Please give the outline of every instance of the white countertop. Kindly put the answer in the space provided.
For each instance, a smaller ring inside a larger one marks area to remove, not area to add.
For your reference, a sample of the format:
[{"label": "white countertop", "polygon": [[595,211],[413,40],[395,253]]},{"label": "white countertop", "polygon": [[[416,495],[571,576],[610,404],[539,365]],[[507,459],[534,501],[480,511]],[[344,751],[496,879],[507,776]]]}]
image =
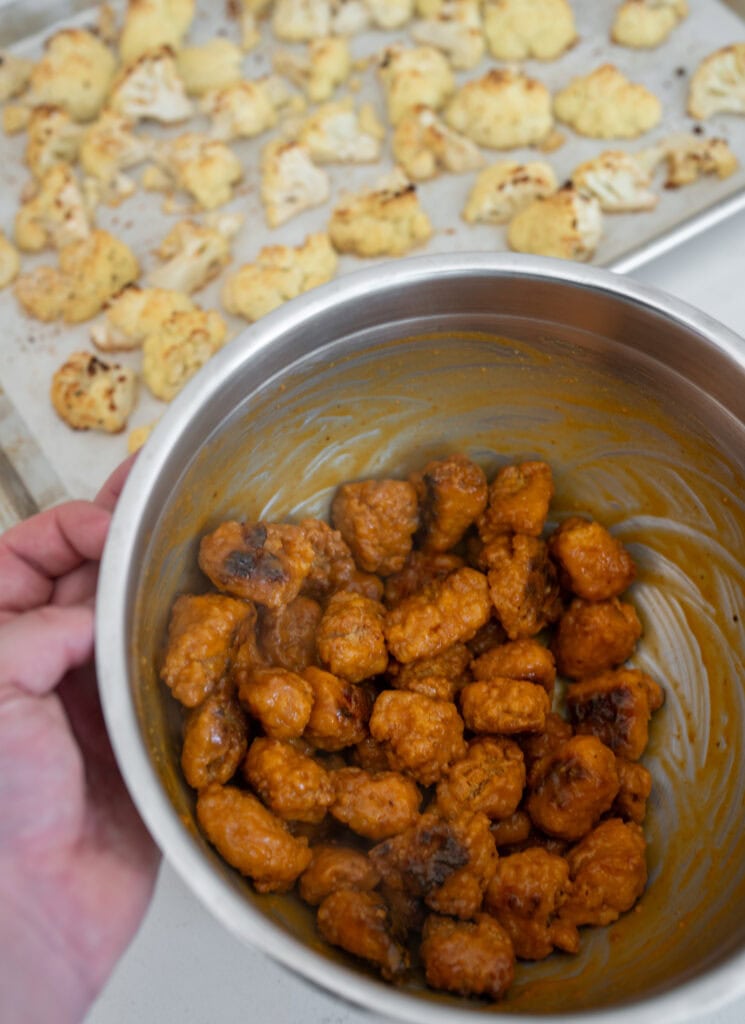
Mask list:
[{"label": "white countertop", "polygon": [[[352,1008],[321,992],[267,959],[262,953],[242,946],[226,932],[194,898],[166,863],[161,870],[155,898],[141,930],[87,1019],[87,1024],[119,1024],[136,1020],[138,1024],[251,1024],[267,1022],[274,1024],[374,1024],[382,1019]],[[745,338],[745,214],[739,215],[634,273],[640,282],[665,290],[711,314]],[[741,1024],[745,1019],[745,999],[729,1007],[701,1018],[695,1024]]]}]

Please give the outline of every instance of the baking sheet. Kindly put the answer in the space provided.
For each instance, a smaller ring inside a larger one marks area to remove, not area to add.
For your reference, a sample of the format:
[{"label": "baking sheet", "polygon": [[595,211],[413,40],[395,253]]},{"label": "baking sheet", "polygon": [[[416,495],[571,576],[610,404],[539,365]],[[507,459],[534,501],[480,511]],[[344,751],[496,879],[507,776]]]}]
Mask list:
[{"label": "baking sheet", "polygon": [[[10,289],[0,292],[0,321],[4,326],[0,355],[0,382],[44,456],[71,495],[92,495],[102,479],[126,455],[126,434],[114,436],[73,432],[58,420],[47,398],[52,372],[75,350],[89,347],[90,323],[73,327],[41,324],[21,314]],[[685,110],[689,78],[701,58],[720,46],[745,39],[745,25],[733,11],[718,0],[690,0],[691,13],[659,50],[637,52],[610,44],[608,34],[616,4],[585,0],[573,0],[581,40],[555,63],[525,62],[525,70],[556,92],[573,77],[611,60],[632,80],[645,84],[661,98],[665,113],[662,125],[640,139],[609,145],[635,151],[668,134],[692,129]],[[705,134],[724,136],[744,165],[726,181],[706,179],[685,189],[662,192],[657,209],[651,213],[606,216],[606,233],[593,262],[629,271],[745,204],[745,117],[718,116],[704,123]],[[330,167],[332,198],[325,206],[309,211],[273,231],[266,228],[259,196],[258,157],[267,136],[232,144],[247,172],[233,202],[221,210],[242,212],[246,220],[234,246],[232,269],[254,259],[263,244],[297,245],[309,232],[325,229],[334,200],[345,188],[353,190],[371,183],[393,163],[388,145],[379,165]],[[449,175],[419,185],[420,199],[435,228],[433,239],[419,252],[500,251],[506,248],[504,228],[465,225],[459,215],[476,173]],[[99,208],[98,223],[129,242],[139,257],[145,273],[156,264],[152,252],[179,216],[162,214],[162,196],[140,192],[116,209]],[[80,12],[80,3],[56,4],[23,1],[0,10],[0,44],[17,38],[25,24],[44,31],[15,43],[14,51],[37,57],[45,37],[62,25],[95,23],[95,9]],[[0,136],[0,227],[9,232],[27,174],[23,161],[24,135],[10,138]],[[548,157],[562,181],[578,163],[598,153],[610,144],[578,137],[566,128],[566,145]],[[222,5],[202,3],[189,39],[200,43],[219,32],[237,39],[237,26],[226,18]],[[393,40],[408,40],[407,29],[392,33],[368,32],[349,40],[354,58],[372,57]],[[252,78],[270,72],[273,42],[267,25],[261,45],[244,58],[244,74]],[[142,387],[138,404],[128,428],[154,421],[165,408]],[[373,68],[357,73],[359,101],[372,101],[382,116],[384,106]],[[221,279],[194,296],[204,307],[217,307]],[[347,256],[340,258],[340,274],[374,262]],[[496,62],[487,57],[477,68],[456,75],[460,82],[480,75]],[[115,358],[136,368],[140,361],[139,353],[122,353]],[[23,260],[25,268],[54,260],[51,253]],[[246,325],[239,318],[227,318],[235,335]],[[535,150],[513,150],[516,159],[535,158]],[[66,11],[68,16],[52,22],[48,10]],[[157,136],[162,130],[143,124],[140,130]],[[484,150],[489,163],[505,155]],[[196,118],[188,127],[207,127]]]}]

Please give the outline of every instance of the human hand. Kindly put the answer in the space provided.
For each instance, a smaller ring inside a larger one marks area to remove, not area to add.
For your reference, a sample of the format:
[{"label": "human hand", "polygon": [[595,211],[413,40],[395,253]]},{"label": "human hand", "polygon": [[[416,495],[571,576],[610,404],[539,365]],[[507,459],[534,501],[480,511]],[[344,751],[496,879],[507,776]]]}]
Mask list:
[{"label": "human hand", "polygon": [[135,932],[150,899],[159,857],[127,794],[109,744],[99,704],[93,663],[93,608],[98,568],[113,509],[132,463],[130,459],[116,471],[93,502],[72,501],[23,522],[0,537],[0,1002],[4,1024],[70,1024],[81,1020]]}]

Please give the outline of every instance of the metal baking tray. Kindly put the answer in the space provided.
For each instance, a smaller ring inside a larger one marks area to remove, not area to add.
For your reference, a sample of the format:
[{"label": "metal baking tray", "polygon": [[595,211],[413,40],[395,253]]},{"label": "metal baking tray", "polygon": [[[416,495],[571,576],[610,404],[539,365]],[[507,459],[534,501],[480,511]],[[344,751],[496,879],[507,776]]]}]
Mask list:
[{"label": "metal baking tray", "polygon": [[[745,25],[741,18],[745,0],[690,0],[690,15],[657,51],[634,51],[610,44],[608,32],[616,5],[595,0],[572,0],[581,37],[576,46],[554,63],[526,62],[525,69],[555,91],[574,76],[611,60],[633,80],[644,83],[661,98],[665,114],[661,125],[640,139],[618,144],[580,138],[567,129],[565,145],[547,157],[562,181],[578,163],[609,147],[638,150],[669,134],[692,129],[685,111],[688,82],[700,59],[718,47],[745,39]],[[46,396],[53,371],[76,349],[90,349],[89,324],[72,327],[39,324],[20,313],[10,288],[0,292],[0,319],[4,326],[4,342],[0,349],[0,384],[22,417],[30,436],[67,490],[80,496],[92,493],[102,476],[126,454],[126,437],[74,433],[57,419]],[[745,207],[745,117],[720,116],[703,123],[705,134],[726,137],[743,165],[725,181],[709,178],[680,190],[660,190],[660,204],[650,213],[606,216],[606,232],[593,262],[617,271],[629,272]],[[246,222],[235,244],[232,268],[253,260],[264,244],[296,245],[311,231],[324,230],[336,195],[369,184],[393,164],[389,147],[379,165],[331,167],[332,200],[323,207],[308,211],[275,230],[267,229],[259,197],[258,156],[267,137],[233,144],[245,167],[245,181],[226,210],[242,212]],[[465,225],[459,215],[474,178],[474,174],[444,176],[419,186],[420,198],[436,229],[424,252],[497,251],[506,249],[504,228]],[[13,0],[0,7],[0,45],[31,56],[38,55],[46,37],[64,25],[95,25],[97,5],[84,0]],[[127,241],[142,260],[144,277],[155,262],[152,252],[178,217],[161,213],[162,197],[140,191],[117,209],[102,208],[97,221]],[[24,136],[0,137],[0,227],[9,232],[27,174],[23,161]],[[224,5],[202,2],[190,38],[202,42],[219,32],[237,39],[238,27],[227,18]],[[395,33],[367,32],[350,40],[353,56],[361,60],[374,55],[394,39],[409,40],[407,28]],[[267,25],[260,45],[244,58],[244,74],[252,78],[270,72],[274,45]],[[358,99],[372,101],[382,114],[382,101],[373,66],[358,72]],[[143,390],[129,427],[154,421],[165,408]],[[220,280],[194,296],[205,307],[219,307]],[[457,75],[459,82],[480,75],[494,62],[487,56],[479,67]],[[340,258],[340,274],[370,262],[347,256]],[[23,260],[26,267],[54,260],[54,253]],[[139,353],[124,353],[116,358],[137,368]],[[535,151],[510,151],[516,159],[535,158]],[[484,150],[489,163],[505,155]],[[235,318],[230,325],[236,334],[244,324]],[[146,125],[143,130],[157,135],[159,130]]]}]

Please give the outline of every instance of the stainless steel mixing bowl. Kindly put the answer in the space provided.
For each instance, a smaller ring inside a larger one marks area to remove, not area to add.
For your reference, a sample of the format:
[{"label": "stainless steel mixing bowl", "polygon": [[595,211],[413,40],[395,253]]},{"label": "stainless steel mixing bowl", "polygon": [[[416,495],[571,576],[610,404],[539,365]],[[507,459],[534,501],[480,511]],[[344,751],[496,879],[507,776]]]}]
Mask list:
[{"label": "stainless steel mixing bowl", "polygon": [[[466,1022],[486,1010],[494,1020],[519,1011],[524,1021],[584,1020],[606,1024],[692,1020],[727,999],[745,993],[745,569],[745,343],[709,318],[663,295],[600,271],[533,258],[459,255],[394,262],[344,278],[295,301],[248,329],[209,364],[176,400],[142,453],[119,502],[103,562],[97,613],[98,670],[105,713],[121,769],[145,822],[183,880],[233,933],[343,997],[395,1018],[421,1022]],[[465,451],[490,471],[505,461],[532,456],[548,459],[556,472],[556,511],[580,510],[597,516],[629,545],[641,569],[632,596],[646,627],[637,663],[662,680],[668,701],[654,721],[646,763],[656,779],[648,821],[650,884],[637,910],[608,929],[587,929],[580,954],[521,966],[508,999],[498,1009],[428,991],[419,982],[397,991],[315,937],[312,914],[289,897],[259,896],[201,838],[194,822],[194,800],[179,771],[180,714],[156,676],[169,608],[179,591],[205,587],[195,566],[198,537],[224,519],[324,514],[336,483],[379,474],[404,474],[433,455]]]}]

